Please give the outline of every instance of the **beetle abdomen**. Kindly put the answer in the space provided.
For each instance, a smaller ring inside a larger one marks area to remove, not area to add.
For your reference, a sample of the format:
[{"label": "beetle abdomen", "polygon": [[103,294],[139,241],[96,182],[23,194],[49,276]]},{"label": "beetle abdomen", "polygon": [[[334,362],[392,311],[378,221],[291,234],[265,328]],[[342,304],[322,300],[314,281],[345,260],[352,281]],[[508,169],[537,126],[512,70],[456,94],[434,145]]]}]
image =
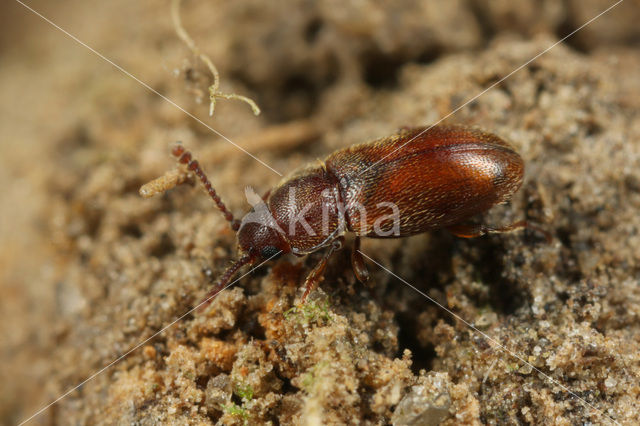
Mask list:
[{"label": "beetle abdomen", "polygon": [[423,133],[426,128],[412,128],[393,136],[350,147],[330,155],[326,160],[326,169],[339,179],[340,194],[346,209],[347,223],[350,229],[358,235],[370,237],[395,237],[411,235],[459,223],[470,217],[487,210],[494,205],[508,200],[521,184],[525,165],[520,156],[505,142],[496,136],[476,130],[457,126],[436,126]]}]

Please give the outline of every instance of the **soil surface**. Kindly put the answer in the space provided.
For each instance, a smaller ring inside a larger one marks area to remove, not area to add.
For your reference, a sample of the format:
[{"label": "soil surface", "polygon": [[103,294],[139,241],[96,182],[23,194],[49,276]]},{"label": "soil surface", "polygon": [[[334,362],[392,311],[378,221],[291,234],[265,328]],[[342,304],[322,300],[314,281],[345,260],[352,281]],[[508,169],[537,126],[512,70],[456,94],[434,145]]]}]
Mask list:
[{"label": "soil surface", "polygon": [[[186,1],[182,8],[183,25],[220,70],[222,91],[251,96],[263,110],[259,117],[237,100],[219,100],[213,117],[207,117],[210,75],[174,32],[168,2],[38,2],[27,4],[86,44],[82,46],[15,1],[2,5],[0,41],[0,315],[0,418],[4,424],[18,424],[91,376],[87,382],[33,418],[31,424],[586,424],[635,424],[640,410],[640,58],[640,3],[627,0],[533,62],[529,61],[613,3],[604,1],[495,1],[465,0],[356,2],[326,1]],[[324,280],[303,307],[297,307],[305,276],[319,259],[319,252],[304,258],[284,257],[264,265],[218,296],[206,312],[187,314],[236,255],[236,237],[199,186],[184,185],[146,200],[137,193],[141,185],[175,167],[169,148],[180,139],[194,154],[231,210],[239,215],[249,209],[243,190],[249,185],[262,195],[281,177],[210,130],[209,126],[283,174],[345,146],[392,134],[401,127],[427,125],[445,118],[444,123],[477,126],[507,139],[527,162],[524,185],[508,204],[496,207],[478,220],[495,226],[527,218],[552,234],[551,243],[531,230],[464,240],[442,231],[396,240],[364,240],[362,251],[395,275],[369,261],[370,286],[356,282],[349,261],[351,242],[331,259]],[[89,50],[88,45],[132,75],[127,75]],[[141,82],[163,94],[170,102],[144,87]]]}]

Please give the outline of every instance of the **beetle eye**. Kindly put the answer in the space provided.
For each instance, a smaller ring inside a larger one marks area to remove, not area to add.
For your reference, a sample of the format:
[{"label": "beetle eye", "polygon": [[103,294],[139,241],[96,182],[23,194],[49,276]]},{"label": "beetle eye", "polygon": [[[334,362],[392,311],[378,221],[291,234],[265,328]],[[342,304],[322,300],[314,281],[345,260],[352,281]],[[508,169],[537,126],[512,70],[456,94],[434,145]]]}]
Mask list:
[{"label": "beetle eye", "polygon": [[279,250],[274,246],[265,246],[261,251],[261,255],[264,259],[268,259],[277,255],[278,254],[280,250]]}]

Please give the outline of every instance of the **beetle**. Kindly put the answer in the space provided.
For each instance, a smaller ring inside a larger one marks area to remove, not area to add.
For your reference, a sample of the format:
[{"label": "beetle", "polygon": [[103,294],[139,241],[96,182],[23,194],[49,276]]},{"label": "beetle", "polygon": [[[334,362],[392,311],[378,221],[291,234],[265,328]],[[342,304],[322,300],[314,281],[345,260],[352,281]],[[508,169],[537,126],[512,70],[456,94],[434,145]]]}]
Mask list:
[{"label": "beetle", "polygon": [[[262,198],[241,221],[236,220],[217,194],[198,162],[182,145],[175,145],[171,153],[197,176],[237,236],[239,257],[225,271],[200,305],[202,310],[224,288],[242,266],[268,260],[290,252],[300,257],[325,248],[327,250],[306,278],[301,303],[305,301],[310,292],[321,280],[328,260],[334,252],[342,247],[346,232],[356,233],[351,262],[356,278],[363,283],[370,277],[359,249],[361,237],[378,238],[405,237],[444,227],[457,236],[471,238],[490,233],[508,232],[527,227],[537,228],[524,221],[497,228],[468,223],[470,218],[509,200],[522,184],[524,169],[523,159],[508,143],[495,135],[467,126],[441,126],[405,128],[394,135],[335,151],[317,164],[310,164],[286,177]],[[393,216],[388,214],[388,206],[395,207]]]}]

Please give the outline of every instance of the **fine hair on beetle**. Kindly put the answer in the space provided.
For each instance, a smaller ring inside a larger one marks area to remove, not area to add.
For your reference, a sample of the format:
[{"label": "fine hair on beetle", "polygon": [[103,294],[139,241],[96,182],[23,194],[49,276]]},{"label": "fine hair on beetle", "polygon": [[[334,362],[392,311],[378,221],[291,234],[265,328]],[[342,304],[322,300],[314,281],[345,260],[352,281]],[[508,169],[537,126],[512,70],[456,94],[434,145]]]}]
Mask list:
[{"label": "fine hair on beetle", "polygon": [[[331,236],[331,214],[330,209],[332,192],[328,189],[324,189],[320,194],[321,204],[321,226],[319,232],[308,223],[306,215],[313,206],[312,202],[307,204],[295,196],[299,190],[295,187],[289,187],[288,206],[301,206],[300,210],[290,219],[285,232],[277,222],[269,210],[263,199],[258,196],[251,188],[247,188],[245,195],[253,209],[243,217],[241,223],[257,223],[275,230],[280,233],[291,236],[295,236],[299,233],[305,233],[309,236],[325,235]],[[388,209],[388,214],[378,214],[373,223],[373,236],[381,238],[390,237],[400,237],[400,209],[396,204],[390,201],[381,201],[374,206],[381,210]],[[355,231],[362,234],[366,233],[367,215],[367,209],[361,202],[353,202],[346,206],[339,200],[336,204],[339,213],[338,217],[339,225],[335,228],[339,231],[347,230],[346,214],[347,208],[351,213],[356,212],[359,218],[360,229]]]},{"label": "fine hair on beetle", "polygon": [[271,260],[283,254],[302,256],[324,249],[324,255],[306,277],[301,304],[322,279],[329,258],[344,245],[346,232],[355,234],[351,260],[354,273],[359,282],[367,282],[369,274],[360,249],[360,238],[401,238],[443,228],[459,237],[472,238],[491,233],[503,233],[528,228],[538,231],[550,240],[549,234],[524,220],[500,227],[491,227],[471,222],[472,218],[509,199],[522,185],[524,174],[524,161],[508,143],[493,134],[466,127],[456,125],[406,128],[391,136],[341,149],[330,154],[323,160],[292,173],[261,197],[248,187],[244,193],[252,209],[238,221],[221,199],[197,161],[180,143],[171,152],[187,170],[195,175],[237,235],[238,257],[225,271],[200,305],[201,310],[226,286],[241,267]]}]

